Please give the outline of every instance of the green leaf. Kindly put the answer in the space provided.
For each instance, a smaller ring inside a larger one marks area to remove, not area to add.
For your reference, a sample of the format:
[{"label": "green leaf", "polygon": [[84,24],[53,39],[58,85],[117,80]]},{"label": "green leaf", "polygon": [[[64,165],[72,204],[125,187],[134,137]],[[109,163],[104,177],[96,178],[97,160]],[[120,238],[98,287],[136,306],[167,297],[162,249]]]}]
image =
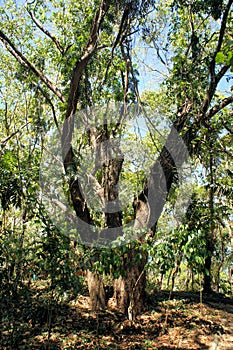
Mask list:
[{"label": "green leaf", "polygon": [[224,54],[222,53],[224,52],[218,52],[216,56],[216,63],[219,64],[223,64],[225,62],[226,58]]}]

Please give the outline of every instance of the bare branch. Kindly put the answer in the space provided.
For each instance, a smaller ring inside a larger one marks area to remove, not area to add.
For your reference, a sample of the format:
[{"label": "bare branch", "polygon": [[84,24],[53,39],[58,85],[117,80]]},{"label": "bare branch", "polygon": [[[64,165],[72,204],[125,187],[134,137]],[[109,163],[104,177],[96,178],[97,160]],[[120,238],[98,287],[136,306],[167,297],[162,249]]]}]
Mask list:
[{"label": "bare branch", "polygon": [[49,89],[63,102],[65,102],[65,98],[62,94],[60,90],[46,77],[43,73],[30,62],[28,60],[15,46],[11,40],[0,30],[0,39],[6,48],[16,59],[20,64],[27,68],[39,78],[42,82],[46,84]]},{"label": "bare branch", "polygon": [[[225,124],[227,123],[223,123],[224,127],[229,133],[233,135],[233,129],[232,129],[227,125]],[[231,115],[233,114],[232,112]]]},{"label": "bare branch", "polygon": [[222,78],[227,72],[230,68],[230,65],[225,65],[227,66],[223,66],[220,71],[216,74],[216,83],[218,84],[219,82]]},{"label": "bare branch", "polygon": [[52,197],[51,202],[60,208],[63,212],[67,212],[69,209],[68,207],[58,200],[53,198]]},{"label": "bare branch", "polygon": [[[123,81],[124,91],[124,102],[125,106],[127,102],[127,97],[129,85],[129,74],[131,66],[130,61],[129,52],[126,53],[125,50],[123,43],[121,43],[121,49],[122,55],[126,65],[126,68],[125,81]],[[126,51],[129,51],[129,48],[127,47],[128,50]]]},{"label": "bare branch", "polygon": [[152,41],[157,54],[157,56],[162,64],[167,68],[167,63],[165,61],[162,57],[160,53],[160,48],[158,44],[156,43],[155,38],[152,38]]},{"label": "bare branch", "polygon": [[100,185],[98,181],[92,174],[88,173],[87,176],[88,180],[90,180],[93,184],[94,188],[94,192],[99,196],[101,200],[103,205],[104,205],[104,188]]},{"label": "bare branch", "polygon": [[230,95],[230,96],[224,99],[219,103],[217,104],[209,110],[206,114],[205,119],[208,120],[211,118],[221,110],[230,104],[233,103],[233,95]]},{"label": "bare branch", "polygon": [[1,146],[5,146],[6,143],[17,134],[23,129],[27,126],[28,126],[29,122],[26,123],[10,135],[5,139],[1,141]]},{"label": "bare branch", "polygon": [[61,129],[60,129],[56,115],[55,109],[52,101],[48,95],[41,87],[41,86],[34,81],[32,81],[32,84],[39,90],[51,107],[53,115],[53,118],[56,126],[58,130],[60,137],[61,135]]},{"label": "bare branch", "polygon": [[125,32],[127,28],[128,19],[129,11],[129,7],[127,6],[123,13],[121,20],[121,22],[119,28],[118,33],[112,47],[110,60],[109,61],[106,68],[105,76],[104,80],[103,85],[105,85],[107,80],[108,74],[109,69],[112,63],[115,49],[119,43],[121,46],[123,38],[126,34]]},{"label": "bare branch", "polygon": [[37,19],[32,12],[26,6],[26,9],[30,16],[32,20],[39,29],[54,42],[58,49],[61,53],[63,56],[65,52],[65,51],[63,47],[61,45],[59,41],[45,28],[44,27]]},{"label": "bare branch", "polygon": [[231,66],[223,66],[219,72],[215,75],[214,73],[214,78],[212,79],[211,77],[211,80],[210,85],[205,98],[202,104],[202,105],[197,123],[198,124],[201,120],[206,118],[206,114],[209,107],[212,99],[216,90],[218,84],[222,78],[226,73],[230,67]]}]

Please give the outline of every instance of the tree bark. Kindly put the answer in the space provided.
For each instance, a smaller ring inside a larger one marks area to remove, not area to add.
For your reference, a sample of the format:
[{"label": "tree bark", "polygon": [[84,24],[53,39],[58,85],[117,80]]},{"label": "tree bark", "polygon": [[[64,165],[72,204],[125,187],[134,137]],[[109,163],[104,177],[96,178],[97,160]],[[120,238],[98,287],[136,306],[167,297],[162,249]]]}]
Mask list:
[{"label": "tree bark", "polygon": [[97,274],[92,272],[88,270],[87,273],[87,279],[89,294],[90,300],[89,298],[90,306],[91,310],[94,311],[98,311],[98,310],[106,308],[106,301],[104,287],[102,277]]},{"label": "tree bark", "polygon": [[214,174],[213,169],[214,171],[213,146],[213,140],[210,141],[209,160],[210,185],[209,194],[209,218],[210,222],[208,230],[206,234],[206,246],[207,256],[205,260],[204,269],[204,277],[203,292],[209,294],[212,292],[212,273],[211,269],[212,265],[212,256],[214,251],[216,238],[215,240],[215,234],[214,211]]},{"label": "tree bark", "polygon": [[[204,276],[203,291],[204,293],[209,294],[212,292],[212,279],[211,272],[212,258],[210,254],[206,257],[204,267]],[[210,248],[209,251],[210,253]]]},{"label": "tree bark", "polygon": [[137,251],[132,248],[128,253],[128,257],[124,262],[125,274],[115,281],[115,293],[114,295],[118,309],[123,313],[128,316],[128,320],[134,320],[137,314],[139,314],[143,310],[146,296],[145,294],[146,278],[145,266],[147,262],[147,255],[145,251],[140,262],[136,262],[135,259]]}]

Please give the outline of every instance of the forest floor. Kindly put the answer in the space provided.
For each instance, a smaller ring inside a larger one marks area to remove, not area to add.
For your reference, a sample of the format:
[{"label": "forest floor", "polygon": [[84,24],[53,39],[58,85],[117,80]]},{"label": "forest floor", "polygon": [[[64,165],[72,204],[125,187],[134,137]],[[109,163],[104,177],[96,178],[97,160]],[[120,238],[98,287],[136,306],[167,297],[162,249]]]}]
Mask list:
[{"label": "forest floor", "polygon": [[169,301],[169,292],[158,292],[148,297],[148,306],[146,311],[137,317],[136,321],[132,324],[126,318],[115,310],[113,300],[110,300],[108,309],[97,313],[92,313],[89,308],[87,296],[80,296],[71,302],[61,304],[49,303],[41,292],[36,292],[25,300],[18,300],[12,314],[9,310],[9,317],[2,320],[0,350],[23,349],[91,349],[140,349],[167,350],[171,349],[186,350],[208,349],[213,350],[233,350],[233,299],[227,298],[218,293],[207,297],[203,296],[201,303],[199,293],[183,292],[174,292],[173,297]]}]

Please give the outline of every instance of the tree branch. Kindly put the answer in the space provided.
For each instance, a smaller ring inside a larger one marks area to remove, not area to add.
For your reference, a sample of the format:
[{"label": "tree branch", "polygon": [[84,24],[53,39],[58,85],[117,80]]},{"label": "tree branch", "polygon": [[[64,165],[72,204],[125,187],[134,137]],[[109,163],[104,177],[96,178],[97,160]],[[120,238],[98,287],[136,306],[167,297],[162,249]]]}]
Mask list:
[{"label": "tree branch", "polygon": [[[194,123],[189,128],[183,135],[183,145],[182,140],[177,139],[177,133],[184,132],[185,122],[193,106],[191,105],[188,109],[184,107],[177,115],[170,133],[167,138],[166,142],[158,158],[151,168],[151,172],[147,183],[139,195],[134,202],[134,213],[140,227],[147,226],[151,231],[151,237],[155,231],[157,221],[162,211],[172,184],[176,182],[179,168],[188,159],[188,149],[191,145],[191,141],[196,137],[201,121],[209,119],[229,104],[233,102],[233,96],[229,96],[213,107],[208,111],[211,102],[219,82],[230,67],[224,66],[217,74],[215,73],[216,55],[221,49],[224,38],[229,13],[233,0],[229,1],[223,14],[217,46],[209,67],[210,73],[210,84],[205,98],[202,104],[198,120]],[[147,220],[145,222],[145,212],[147,216]],[[183,148],[185,143],[187,149]]]},{"label": "tree branch", "polygon": [[228,15],[232,4],[233,2],[233,0],[229,0],[225,10],[223,14],[222,20],[221,23],[221,27],[220,29],[218,42],[213,58],[214,62],[217,54],[221,49],[223,41],[226,28]]},{"label": "tree branch", "polygon": [[111,52],[111,56],[106,68],[105,77],[103,83],[103,85],[105,85],[107,80],[108,74],[109,69],[112,63],[115,49],[119,43],[121,46],[123,38],[125,34],[125,32],[127,28],[128,18],[129,12],[129,8],[127,5],[126,8],[123,13],[117,36],[113,44]]},{"label": "tree branch", "polygon": [[[70,169],[77,170],[74,159],[75,155],[72,147],[73,123],[73,117],[76,111],[78,99],[78,89],[81,77],[89,61],[94,54],[95,53],[99,37],[99,31],[103,20],[110,6],[111,2],[110,0],[102,0],[100,5],[94,16],[92,23],[89,39],[80,59],[79,58],[73,70],[70,87],[66,112],[65,121],[62,132],[62,145],[63,161],[66,172],[69,172]],[[70,179],[70,192],[73,205],[77,216],[85,222],[89,223],[93,222],[90,216],[90,213],[84,198],[80,189],[79,179]]]},{"label": "tree branch", "polygon": [[8,137],[1,141],[1,146],[4,147],[7,142],[13,137],[17,134],[23,129],[30,124],[29,123],[28,121],[27,123],[26,123],[10,135]]},{"label": "tree branch", "polygon": [[59,41],[45,28],[43,26],[36,18],[32,12],[26,6],[26,9],[30,16],[32,20],[39,29],[54,42],[58,49],[61,53],[63,56],[65,52],[65,51],[63,47],[61,45]]},{"label": "tree branch", "polygon": [[16,59],[20,64],[27,68],[39,78],[42,82],[46,84],[46,86],[63,102],[65,102],[65,98],[62,94],[60,90],[48,79],[45,75],[30,62],[28,60],[15,46],[11,40],[0,30],[0,39],[6,48]]},{"label": "tree branch", "polygon": [[[199,129],[198,126],[204,119],[208,120],[221,110],[233,102],[233,94],[223,100],[212,108],[206,113],[204,118],[201,118],[190,127],[184,134],[182,139],[177,137],[177,133],[181,133],[184,128],[186,119],[190,111],[183,107],[183,110],[178,114],[164,146],[157,160],[151,168],[151,172],[147,183],[139,195],[134,202],[134,206],[135,218],[139,227],[147,226],[151,231],[151,237],[155,231],[157,222],[157,221],[162,211],[172,185],[177,181],[179,169],[185,162],[188,158],[188,152],[191,145],[191,141],[195,138]],[[145,213],[147,219],[145,222]],[[187,149],[184,148],[186,144]]]},{"label": "tree branch", "polygon": [[[224,127],[229,133],[233,135],[233,129],[232,129],[227,125],[225,124],[227,123],[223,123]],[[231,116],[233,113],[230,113]]]},{"label": "tree branch", "polygon": [[216,74],[216,84],[218,84],[221,79],[226,73],[230,68],[230,65],[225,65],[227,66],[223,66],[220,71]]},{"label": "tree branch", "polygon": [[205,118],[207,120],[209,120],[211,118],[221,110],[230,104],[233,103],[233,95],[230,95],[230,96],[224,99],[219,103],[214,106],[206,113]]},{"label": "tree branch", "polygon": [[32,81],[32,83],[37,89],[38,87],[38,89],[44,97],[51,107],[53,115],[53,118],[56,126],[58,130],[60,137],[61,135],[61,129],[60,129],[56,115],[55,109],[52,101],[48,95],[41,87],[41,86],[34,81]]},{"label": "tree branch", "polygon": [[233,0],[229,0],[222,17],[221,26],[219,34],[218,42],[211,61],[209,66],[210,78],[210,82],[209,89],[207,93],[207,95],[203,103],[201,110],[201,114],[202,116],[206,113],[208,109],[217,86],[220,80],[224,74],[225,74],[229,67],[227,66],[223,67],[221,71],[217,74],[215,73],[216,63],[216,57],[222,46],[225,32],[226,31],[227,21],[231,6],[233,2]]},{"label": "tree branch", "polygon": [[99,32],[101,24],[110,6],[110,0],[102,0],[99,8],[96,12],[93,20],[91,29],[90,33],[90,37],[81,57],[77,62],[74,68],[71,80],[69,95],[68,100],[68,104],[66,114],[66,120],[70,117],[75,113],[77,105],[77,91],[78,87],[82,74],[88,63],[91,58],[95,52],[99,36]]},{"label": "tree branch", "polygon": [[95,52],[97,45],[99,34],[100,27],[106,13],[110,6],[110,0],[102,0],[100,5],[94,16],[90,33],[90,37],[81,57],[77,62],[73,70],[71,81],[65,119],[69,121],[64,125],[62,133],[62,140],[63,156],[65,168],[70,166],[73,162],[74,155],[71,144],[72,139],[73,127],[72,117],[73,117],[76,111],[77,106],[78,96],[77,92],[81,77],[89,61]]}]

